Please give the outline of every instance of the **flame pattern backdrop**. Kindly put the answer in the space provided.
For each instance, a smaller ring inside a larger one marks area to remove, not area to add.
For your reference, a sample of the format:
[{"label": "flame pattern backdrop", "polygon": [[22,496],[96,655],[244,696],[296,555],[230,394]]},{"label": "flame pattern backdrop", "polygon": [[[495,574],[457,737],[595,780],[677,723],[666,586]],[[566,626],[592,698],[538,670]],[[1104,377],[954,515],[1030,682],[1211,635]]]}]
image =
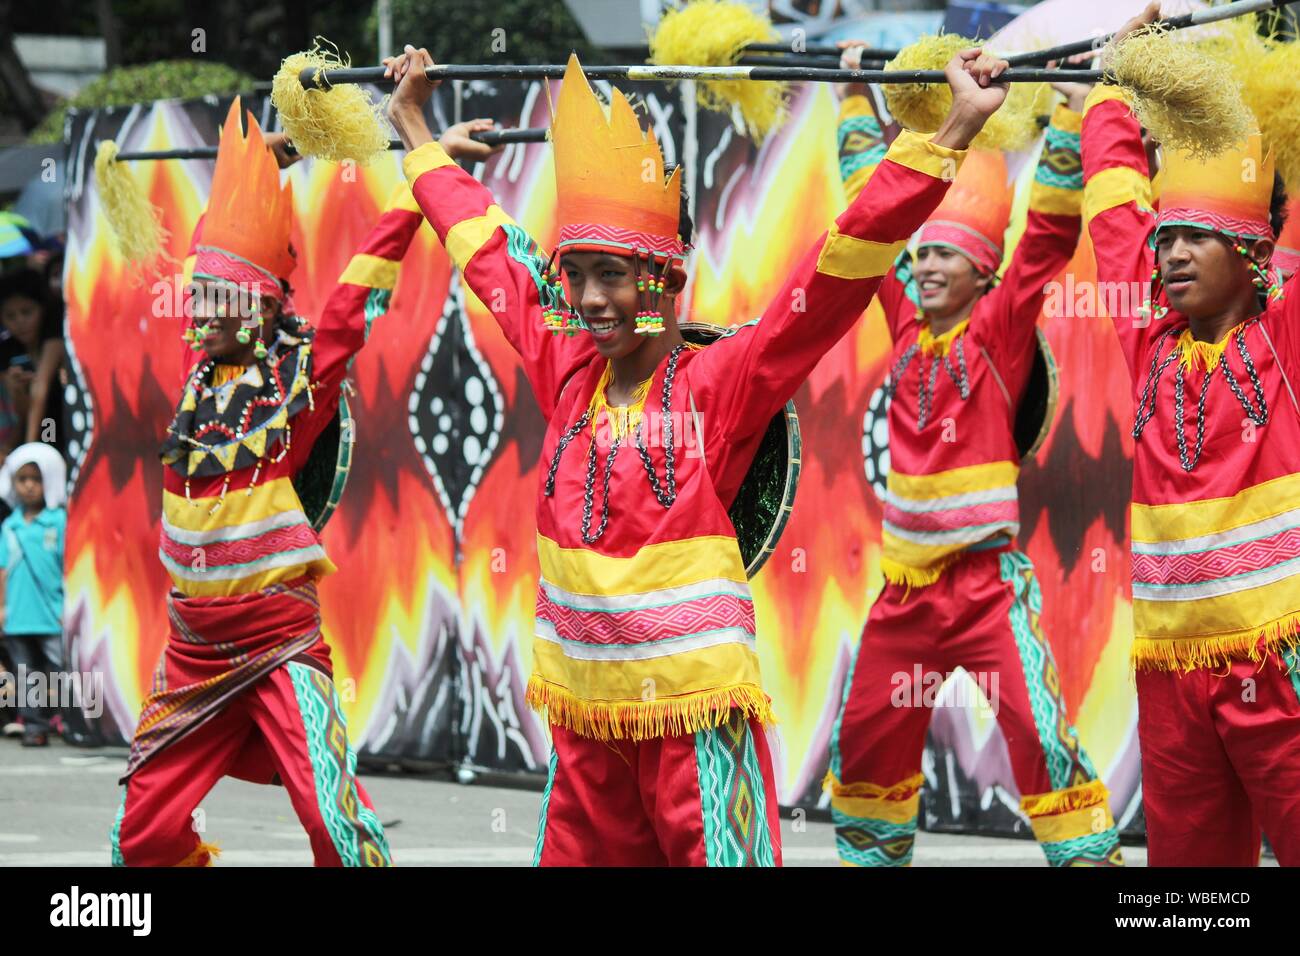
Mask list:
[{"label": "flame pattern backdrop", "polygon": [[[366,759],[417,766],[457,762],[513,772],[543,772],[549,750],[544,727],[523,705],[537,573],[532,513],[544,425],[515,356],[484,306],[460,284],[432,230],[425,225],[408,252],[392,303],[352,368],[356,452],[344,501],[323,535],[340,572],[321,584],[323,618],[353,738]],[[69,230],[65,288],[72,384],[68,394],[74,468],[67,551],[67,606],[76,666],[105,673],[107,706],[100,728],[111,737],[128,738],[165,639],[167,579],[156,557],[161,481],[157,452],[182,376],[179,320],[159,304],[174,288],[134,274],[112,249],[91,173],[95,141],[112,135],[123,151],[212,144],[227,103],[208,100],[74,114],[69,123]],[[1035,561],[1046,598],[1041,621],[1054,646],[1064,695],[1085,745],[1111,787],[1115,814],[1128,828],[1140,824],[1135,697],[1126,659],[1131,636],[1126,547],[1130,404],[1128,380],[1106,318],[1042,319],[1061,366],[1062,393],[1056,427],[1022,478],[1022,545]],[[753,582],[763,674],[781,720],[773,740],[782,803],[817,805],[829,738],[850,656],[882,578],[879,571],[881,509],[864,469],[864,414],[884,374],[889,341],[875,305],[797,394],[806,450],[796,508],[776,554]],[[697,111],[690,92],[634,85],[670,161],[685,162],[698,238],[684,314],[725,325],[758,315],[790,267],[844,206],[835,151],[836,103],[829,88],[809,86],[796,95],[791,122],[757,150],[721,117]],[[924,826],[1027,833],[1003,738],[985,711],[943,705],[935,710],[924,766],[928,782]],[[308,161],[291,169],[297,213],[295,294],[301,314],[314,316],[401,173],[399,152],[364,170]],[[547,248],[554,244],[554,187],[549,145],[511,146],[478,171],[503,206]],[[431,106],[434,129],[460,118],[489,115],[505,126],[547,126],[548,90],[540,83],[444,85]],[[171,234],[170,251],[179,265],[210,185],[211,161],[135,163]],[[1094,273],[1086,238],[1068,269],[1081,289]],[[267,129],[276,126],[270,102],[258,96],[244,101]]]}]

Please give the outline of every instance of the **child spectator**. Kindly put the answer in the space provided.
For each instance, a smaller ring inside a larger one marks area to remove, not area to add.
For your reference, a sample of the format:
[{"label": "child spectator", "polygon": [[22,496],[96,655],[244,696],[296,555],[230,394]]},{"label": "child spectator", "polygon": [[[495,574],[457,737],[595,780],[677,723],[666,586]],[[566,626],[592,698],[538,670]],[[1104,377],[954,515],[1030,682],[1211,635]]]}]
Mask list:
[{"label": "child spectator", "polygon": [[[0,525],[0,592],[3,596],[0,619],[16,676],[23,679],[36,672],[45,672],[51,696],[61,685],[56,676],[64,667],[63,628],[64,585],[63,570],[66,513],[63,507],[66,489],[66,465],[56,449],[40,442],[21,445],[9,455],[0,471],[0,495],[15,509]],[[47,746],[54,700],[32,701],[19,689],[19,711],[23,721],[23,746]]]}]

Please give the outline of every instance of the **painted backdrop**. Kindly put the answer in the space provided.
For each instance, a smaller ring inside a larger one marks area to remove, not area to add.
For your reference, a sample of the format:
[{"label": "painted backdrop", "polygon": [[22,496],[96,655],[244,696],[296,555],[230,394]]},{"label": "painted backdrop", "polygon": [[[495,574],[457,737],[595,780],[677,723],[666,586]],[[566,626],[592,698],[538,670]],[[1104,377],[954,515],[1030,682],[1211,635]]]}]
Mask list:
[{"label": "painted backdrop", "polygon": [[[418,767],[451,763],[537,773],[546,765],[546,731],[523,704],[537,573],[532,512],[543,424],[516,359],[484,306],[463,288],[427,225],[410,248],[389,312],[375,327],[352,372],[356,449],[348,490],[323,539],[340,572],[321,584],[324,624],[353,737],[365,759]],[[69,231],[65,281],[69,351],[74,375],[68,398],[74,465],[67,552],[68,620],[78,667],[103,672],[108,689],[103,731],[128,738],[165,637],[165,576],[156,556],[161,482],[157,451],[182,375],[178,320],[160,315],[155,301],[178,267],[210,186],[211,161],[136,163],[134,169],[163,213],[175,262],[162,277],[138,275],[110,245],[91,170],[95,141],[113,136],[123,151],[211,144],[228,102],[163,102],[76,115],[69,121]],[[1063,691],[1084,744],[1113,790],[1115,816],[1131,827],[1139,804],[1135,698],[1126,663],[1131,634],[1125,547],[1130,405],[1128,380],[1105,318],[1043,319],[1060,365],[1062,390],[1056,427],[1022,478],[1022,543],[1036,564],[1046,600],[1041,622],[1054,645]],[[871,396],[882,380],[889,343],[875,306],[825,360],[797,396],[806,452],[795,511],[775,556],[754,581],[762,670],[780,719],[773,741],[782,803],[818,804],[828,741],[850,655],[878,589],[881,509],[864,466]],[[685,163],[697,233],[684,314],[725,325],[757,316],[792,266],[844,205],[835,152],[835,100],[826,87],[801,91],[788,125],[757,149],[723,118],[696,111],[689,94],[646,86],[636,90],[669,160]],[[295,294],[301,314],[314,315],[401,174],[399,152],[364,170],[308,161],[291,169],[297,213]],[[1026,832],[1004,742],[994,723],[978,707],[942,706],[936,710],[926,760],[925,825]],[[554,187],[549,145],[512,146],[475,172],[543,246],[553,246]],[[479,84],[441,88],[431,110],[436,129],[457,118],[489,116],[506,126],[546,126],[548,98],[543,84]],[[1069,269],[1078,287],[1092,278],[1092,257],[1085,239]],[[245,100],[266,127],[277,125],[268,101]],[[948,682],[942,700],[962,700],[960,673]]]}]

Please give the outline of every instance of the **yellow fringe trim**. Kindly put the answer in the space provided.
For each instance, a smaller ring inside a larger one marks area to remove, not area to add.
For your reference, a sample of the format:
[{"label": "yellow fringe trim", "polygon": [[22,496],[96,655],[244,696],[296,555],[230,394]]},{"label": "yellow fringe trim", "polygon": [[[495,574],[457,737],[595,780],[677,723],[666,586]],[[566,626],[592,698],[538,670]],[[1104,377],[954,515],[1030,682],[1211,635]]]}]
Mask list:
[{"label": "yellow fringe trim", "polygon": [[726,721],[733,710],[739,710],[746,719],[757,717],[765,725],[775,724],[776,720],[769,697],[755,685],[740,685],[675,697],[650,700],[594,701],[581,698],[569,691],[535,675],[530,678],[526,692],[526,703],[552,723],[585,737],[602,740],[625,739],[636,741],[688,734],[717,727]]},{"label": "yellow fringe trim", "polygon": [[920,772],[888,787],[868,782],[841,783],[829,769],[823,781],[823,789],[830,789],[834,796],[896,801],[903,801],[912,799],[924,784],[924,775]]},{"label": "yellow fringe trim", "polygon": [[1214,343],[1206,342],[1194,339],[1190,329],[1184,329],[1179,338],[1177,344],[1181,353],[1180,363],[1185,370],[1190,371],[1195,365],[1206,371],[1212,371],[1218,364],[1228,344],[1241,328],[1241,324],[1237,324],[1219,341]]},{"label": "yellow fringe trim", "polygon": [[937,338],[932,334],[929,321],[923,321],[918,337],[918,345],[924,353],[936,356],[945,356],[956,338],[965,333],[969,324],[969,319],[964,319]]},{"label": "yellow fringe trim", "polygon": [[1021,796],[1021,810],[1031,817],[1047,816],[1095,806],[1107,802],[1109,794],[1104,782],[1099,778],[1085,783],[1061,790],[1041,794]]},{"label": "yellow fringe trim", "polygon": [[1188,671],[1204,667],[1222,667],[1238,661],[1249,660],[1259,664],[1267,654],[1300,646],[1300,613],[1294,613],[1264,626],[1226,635],[1177,639],[1135,637],[1131,657],[1136,670]]},{"label": "yellow fringe trim", "polygon": [[881,557],[881,571],[888,582],[910,588],[927,586],[937,582],[942,575],[964,552],[958,552],[945,556],[932,565],[922,568],[906,565],[887,557]]},{"label": "yellow fringe trim", "polygon": [[200,842],[191,853],[175,866],[180,867],[190,867],[213,866],[213,859],[219,856],[221,851],[217,845],[208,843]]},{"label": "yellow fringe trim", "polygon": [[612,364],[608,361],[589,404],[590,426],[593,437],[597,437],[602,411],[608,423],[611,441],[620,440],[638,427],[644,415],[644,408],[653,380],[653,374],[637,386],[633,393],[631,402],[626,405],[609,405],[606,391],[612,380]]}]

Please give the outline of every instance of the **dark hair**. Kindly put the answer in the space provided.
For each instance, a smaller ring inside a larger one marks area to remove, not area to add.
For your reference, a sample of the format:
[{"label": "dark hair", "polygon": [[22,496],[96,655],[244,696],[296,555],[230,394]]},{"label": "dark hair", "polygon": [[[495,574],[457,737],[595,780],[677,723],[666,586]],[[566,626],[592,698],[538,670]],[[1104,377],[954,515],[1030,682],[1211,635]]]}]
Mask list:
[{"label": "dark hair", "polygon": [[24,269],[4,276],[0,281],[0,306],[4,305],[10,298],[19,297],[28,298],[40,304],[43,310],[47,308],[50,297],[48,282],[38,271],[31,269]]},{"label": "dark hair", "polygon": [[1282,230],[1287,220],[1287,206],[1289,199],[1285,184],[1280,174],[1275,172],[1272,195],[1270,201],[1270,224],[1273,230],[1275,238],[1280,238]]},{"label": "dark hair", "polygon": [[[693,241],[694,226],[689,211],[689,194],[685,179],[685,172],[683,168],[681,179],[679,211],[679,236],[685,245],[690,245]],[[664,170],[666,180],[671,177],[674,171],[681,168],[681,164],[665,164]]]}]

